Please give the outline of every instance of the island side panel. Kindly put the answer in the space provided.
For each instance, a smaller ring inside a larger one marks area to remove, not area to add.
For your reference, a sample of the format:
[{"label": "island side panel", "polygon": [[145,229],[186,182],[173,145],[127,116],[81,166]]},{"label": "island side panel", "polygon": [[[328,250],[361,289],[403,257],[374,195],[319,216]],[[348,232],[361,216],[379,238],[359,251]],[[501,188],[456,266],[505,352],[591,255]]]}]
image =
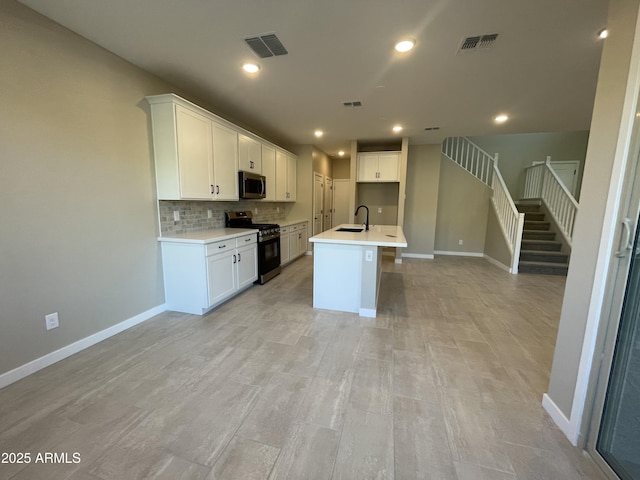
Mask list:
[{"label": "island side panel", "polygon": [[377,313],[377,304],[381,273],[382,247],[370,245],[362,246],[362,255],[361,259],[362,265],[362,282],[361,299],[359,311],[359,316],[375,318]]},{"label": "island side panel", "polygon": [[359,313],[361,301],[363,247],[358,245],[352,245],[325,243],[315,243],[314,250],[313,307],[348,312]]}]

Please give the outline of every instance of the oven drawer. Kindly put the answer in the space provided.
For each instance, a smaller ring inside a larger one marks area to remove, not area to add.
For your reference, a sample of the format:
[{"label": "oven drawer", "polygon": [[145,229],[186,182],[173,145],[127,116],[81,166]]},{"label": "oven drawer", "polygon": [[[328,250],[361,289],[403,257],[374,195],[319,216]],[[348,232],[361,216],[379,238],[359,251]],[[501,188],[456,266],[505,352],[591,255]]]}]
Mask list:
[{"label": "oven drawer", "polygon": [[229,251],[235,250],[236,246],[236,238],[232,238],[222,241],[214,242],[206,245],[206,256],[209,256]]}]

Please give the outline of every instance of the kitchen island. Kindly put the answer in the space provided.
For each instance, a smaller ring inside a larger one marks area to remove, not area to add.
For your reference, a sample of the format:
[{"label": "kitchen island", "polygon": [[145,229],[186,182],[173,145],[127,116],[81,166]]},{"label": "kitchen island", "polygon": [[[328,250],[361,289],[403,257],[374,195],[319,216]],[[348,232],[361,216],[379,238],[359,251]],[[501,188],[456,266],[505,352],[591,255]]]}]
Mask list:
[{"label": "kitchen island", "polygon": [[402,248],[407,246],[407,241],[400,226],[381,225],[371,226],[367,232],[362,225],[344,224],[308,239],[314,246],[313,307],[325,309],[357,313],[365,317],[377,317],[377,303],[382,273],[382,251],[384,247],[393,247]]}]

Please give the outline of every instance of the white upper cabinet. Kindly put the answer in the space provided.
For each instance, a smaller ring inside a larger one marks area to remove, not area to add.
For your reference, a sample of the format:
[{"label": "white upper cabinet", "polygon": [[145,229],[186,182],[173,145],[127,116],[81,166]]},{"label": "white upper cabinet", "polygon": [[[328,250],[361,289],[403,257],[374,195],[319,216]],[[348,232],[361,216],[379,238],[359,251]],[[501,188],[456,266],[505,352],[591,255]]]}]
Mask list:
[{"label": "white upper cabinet", "polygon": [[296,202],[297,165],[297,158],[283,151],[277,150],[276,153],[276,201],[291,202]]},{"label": "white upper cabinet", "polygon": [[262,174],[262,144],[258,141],[245,135],[240,134],[238,138],[239,144],[239,169],[242,170],[258,174]]},{"label": "white upper cabinet", "polygon": [[367,152],[358,154],[357,163],[357,182],[399,182],[400,152]]},{"label": "white upper cabinet", "polygon": [[238,133],[234,130],[223,125],[213,122],[213,175],[214,179],[213,188],[213,198],[216,200],[239,200],[238,167]]},{"label": "white upper cabinet", "polygon": [[261,145],[262,154],[262,175],[264,175],[266,179],[266,196],[263,201],[276,201],[276,151],[273,147],[263,144]]},{"label": "white upper cabinet", "polygon": [[175,113],[175,120],[176,124],[175,133],[177,140],[177,162],[179,181],[179,194],[181,198],[196,199],[211,198],[211,186],[214,182],[213,177],[213,158],[212,123],[208,118],[186,109],[180,106],[176,106]]},{"label": "white upper cabinet", "polygon": [[296,198],[296,157],[270,143],[174,94],[165,94],[147,97],[151,110],[152,129],[158,200],[209,200],[234,201],[239,199],[238,184],[238,170],[265,175],[267,183],[266,201],[282,201],[293,202]]}]

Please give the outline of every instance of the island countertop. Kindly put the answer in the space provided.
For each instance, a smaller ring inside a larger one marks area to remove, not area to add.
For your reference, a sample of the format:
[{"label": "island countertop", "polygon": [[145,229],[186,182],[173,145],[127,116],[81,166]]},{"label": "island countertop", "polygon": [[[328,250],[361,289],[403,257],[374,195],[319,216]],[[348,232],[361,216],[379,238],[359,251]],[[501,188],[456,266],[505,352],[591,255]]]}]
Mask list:
[{"label": "island countertop", "polygon": [[371,225],[369,231],[355,232],[341,232],[336,230],[343,228],[365,228],[359,224],[343,224],[309,238],[309,241],[313,243],[341,244],[352,245],[366,245],[388,247],[407,247],[407,242],[401,227],[394,225]]}]

